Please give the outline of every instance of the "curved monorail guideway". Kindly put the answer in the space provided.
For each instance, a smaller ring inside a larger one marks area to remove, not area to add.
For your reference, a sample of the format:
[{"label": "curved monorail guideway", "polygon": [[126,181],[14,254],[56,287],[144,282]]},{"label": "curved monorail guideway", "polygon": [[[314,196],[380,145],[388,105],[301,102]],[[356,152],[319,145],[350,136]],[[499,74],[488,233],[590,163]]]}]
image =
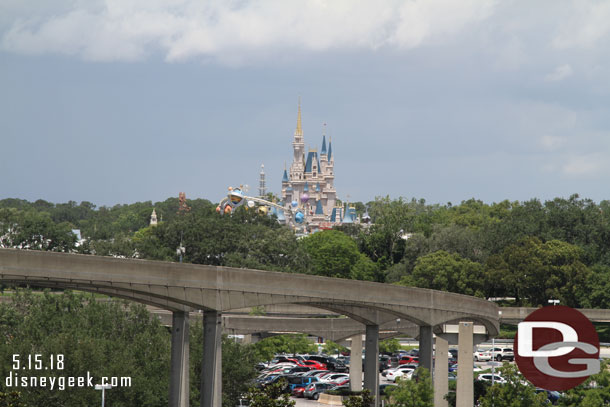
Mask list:
[{"label": "curved monorail guideway", "polygon": [[[484,327],[484,337],[497,336],[499,329],[498,305],[482,299],[446,292],[362,281],[298,274],[202,265],[36,251],[0,249],[0,281],[6,284],[27,284],[35,286],[76,289],[107,294],[173,311],[173,325],[188,326],[189,311],[202,310],[204,318],[204,378],[202,386],[202,407],[220,407],[220,365],[219,361],[222,325],[222,313],[250,307],[296,304],[311,306],[344,315],[359,323],[366,334],[365,355],[377,355],[380,327],[399,319],[412,323],[420,342],[420,365],[432,368],[433,337],[437,337],[437,352],[444,325],[457,323],[470,326],[470,343],[472,343],[473,324]],[[170,385],[170,406],[181,406],[188,402],[187,369],[188,345],[176,338],[172,333],[172,361]],[[364,385],[376,395],[378,391],[378,358],[365,358]]]}]

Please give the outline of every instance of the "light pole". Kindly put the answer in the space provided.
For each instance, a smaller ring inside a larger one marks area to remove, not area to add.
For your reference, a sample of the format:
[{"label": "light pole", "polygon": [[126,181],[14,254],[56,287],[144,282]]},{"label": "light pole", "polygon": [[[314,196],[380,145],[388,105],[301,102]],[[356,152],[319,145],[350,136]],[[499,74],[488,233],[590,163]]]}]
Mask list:
[{"label": "light pole", "polygon": [[108,389],[108,390],[112,388],[112,385],[108,384],[103,385],[99,384],[96,384],[95,386],[95,390],[102,390],[102,402],[101,406],[104,407],[105,401],[105,390]]},{"label": "light pole", "polygon": [[181,263],[183,262],[183,256],[185,253],[185,248],[186,247],[182,246],[182,242],[181,245],[181,246],[176,249],[176,253],[179,257],[180,264]]}]

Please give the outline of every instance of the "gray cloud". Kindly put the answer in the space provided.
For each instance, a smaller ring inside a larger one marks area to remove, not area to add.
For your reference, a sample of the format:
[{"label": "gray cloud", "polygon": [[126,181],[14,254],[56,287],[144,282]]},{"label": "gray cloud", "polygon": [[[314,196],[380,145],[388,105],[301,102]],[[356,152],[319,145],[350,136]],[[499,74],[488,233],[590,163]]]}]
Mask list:
[{"label": "gray cloud", "polygon": [[102,2],[74,2],[71,7],[60,7],[52,12],[31,14],[33,10],[22,6],[7,7],[6,13],[15,17],[5,28],[2,38],[2,49],[9,51],[28,54],[56,53],[80,56],[85,59],[102,61],[123,60],[138,60],[160,51],[168,61],[177,61],[202,56],[233,58],[238,55],[277,50],[303,50],[322,51],[331,49],[352,48],[376,49],[382,47],[410,48],[419,46],[426,41],[445,41],[471,24],[484,20],[493,12],[495,0],[470,0],[457,3],[449,0],[407,1],[384,0],[375,2],[343,0],[294,3],[278,0],[271,0],[255,2],[185,0],[176,2],[131,0],[106,0]]}]

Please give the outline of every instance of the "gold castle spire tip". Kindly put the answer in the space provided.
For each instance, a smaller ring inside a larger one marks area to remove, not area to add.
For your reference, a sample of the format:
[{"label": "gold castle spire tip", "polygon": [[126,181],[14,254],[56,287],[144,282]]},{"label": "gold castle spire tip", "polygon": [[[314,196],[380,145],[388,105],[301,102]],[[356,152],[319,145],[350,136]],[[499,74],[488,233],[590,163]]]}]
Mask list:
[{"label": "gold castle spire tip", "polygon": [[298,107],[297,126],[295,132],[295,136],[303,136],[302,126],[301,121],[301,107],[300,96],[299,98]]}]

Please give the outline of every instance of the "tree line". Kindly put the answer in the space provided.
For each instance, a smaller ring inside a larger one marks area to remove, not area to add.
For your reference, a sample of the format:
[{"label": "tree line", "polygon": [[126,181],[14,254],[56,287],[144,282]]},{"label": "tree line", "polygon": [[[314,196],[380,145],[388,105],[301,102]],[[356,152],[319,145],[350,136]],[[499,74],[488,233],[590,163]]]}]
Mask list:
[{"label": "tree line", "polygon": [[[381,197],[367,203],[353,203],[360,215],[367,211],[371,218],[369,225],[345,225],[298,239],[290,229],[277,223],[276,219],[242,207],[229,217],[216,214],[216,205],[205,199],[187,200],[190,211],[179,211],[179,201],[174,197],[158,203],[146,202],[98,208],[90,202],[53,204],[42,200],[32,202],[16,199],[0,200],[0,247],[10,247],[174,261],[178,259],[176,248],[185,247],[183,262],[301,273],[383,282],[437,289],[488,298],[507,298],[515,305],[542,305],[552,298],[568,306],[610,308],[610,201],[597,202],[573,195],[568,198],[493,203],[489,204],[473,199],[454,204],[428,204],[423,200]],[[153,207],[159,219],[157,227],[148,225]],[[71,229],[80,229],[84,242],[77,242]]]}]

